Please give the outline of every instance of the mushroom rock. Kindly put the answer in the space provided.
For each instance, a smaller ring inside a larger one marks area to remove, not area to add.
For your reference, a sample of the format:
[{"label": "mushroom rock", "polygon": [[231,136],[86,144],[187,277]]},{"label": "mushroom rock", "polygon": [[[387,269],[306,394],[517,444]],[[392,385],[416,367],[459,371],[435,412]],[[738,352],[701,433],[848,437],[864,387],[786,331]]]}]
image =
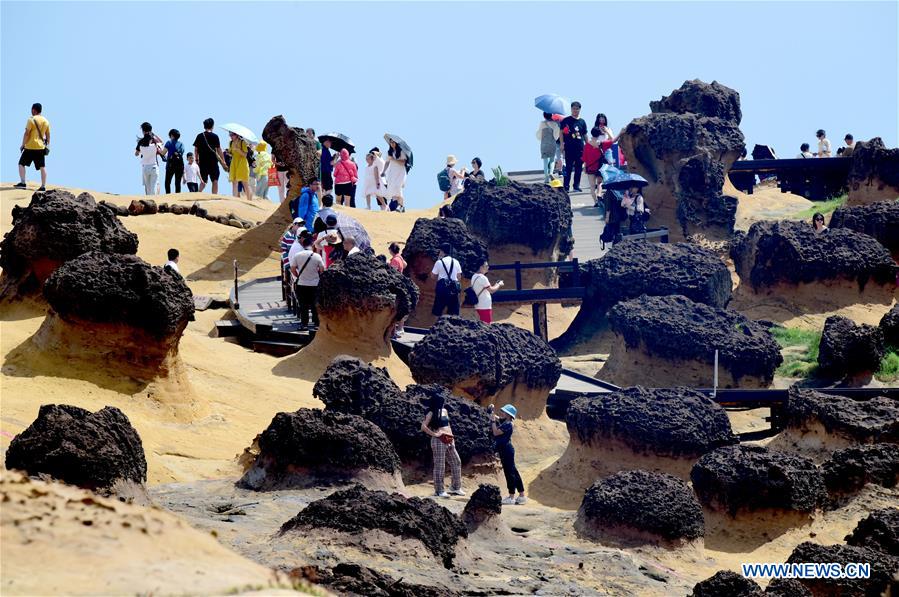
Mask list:
[{"label": "mushroom rock", "polygon": [[860,141],[856,143],[852,155],[852,161],[847,181],[849,189],[848,200],[849,205],[870,203],[886,199],[893,200],[899,197],[899,148],[887,149],[881,138],[876,137],[866,142]]},{"label": "mushroom rock", "polygon": [[883,317],[879,322],[879,326],[883,334],[885,344],[899,349],[899,303],[896,303]]},{"label": "mushroom rock", "polygon": [[[800,525],[824,502],[827,496],[821,473],[812,461],[801,456],[770,450],[761,446],[736,445],[719,448],[701,457],[692,469],[690,479],[700,501],[709,512],[721,514],[725,522],[724,527],[739,521],[757,521],[770,518],[788,526]],[[768,531],[774,531],[773,525]]]},{"label": "mushroom rock", "polygon": [[510,531],[500,516],[502,508],[502,500],[499,486],[488,484],[480,484],[466,504],[461,517],[470,535],[478,531],[494,537],[498,534],[509,534]]},{"label": "mushroom rock", "polygon": [[609,316],[611,327],[615,334],[609,358],[597,376],[617,385],[628,386],[639,383],[657,387],[680,385],[699,387],[711,387],[714,376],[714,350],[719,350],[720,387],[768,387],[772,382],[775,370],[783,361],[778,343],[766,328],[735,311],[708,306],[679,295],[645,296],[619,303],[611,309]]},{"label": "mushroom rock", "polygon": [[[571,204],[568,195],[564,191],[541,184],[528,184],[511,181],[502,187],[494,182],[473,183],[455,198],[452,205],[454,215],[466,223],[470,233],[485,242],[495,263],[562,261],[569,255],[574,245]],[[556,270],[526,270],[522,272],[522,286],[529,288],[537,284],[552,284],[556,277]],[[513,272],[493,272],[508,285],[514,283]]]},{"label": "mushroom rock", "polygon": [[872,596],[888,595],[896,589],[896,573],[899,568],[899,557],[869,548],[846,545],[821,545],[809,542],[803,542],[796,547],[788,558],[786,563],[808,563],[827,564],[838,563],[844,567],[851,563],[866,563],[870,565],[870,578],[830,578],[812,579],[808,578],[796,579],[817,596],[857,595]]},{"label": "mushroom rock", "polygon": [[[830,229],[843,228],[866,234],[876,239],[895,255],[899,257],[899,200],[877,202],[858,206],[846,206],[838,207],[832,214],[829,225]],[[899,197],[898,191],[895,197]]]},{"label": "mushroom rock", "polygon": [[348,489],[337,491],[322,499],[310,503],[293,518],[282,525],[280,535],[301,531],[308,540],[320,529],[326,528],[354,535],[364,534],[378,530],[400,539],[410,539],[417,542],[446,568],[452,568],[457,543],[468,535],[465,525],[452,513],[432,500],[415,497],[408,498],[396,493],[369,490],[357,484]]},{"label": "mushroom rock", "polygon": [[740,281],[737,301],[749,308],[760,302],[781,301],[792,307],[821,312],[849,304],[879,302],[887,305],[892,304],[896,278],[899,268],[886,248],[870,236],[844,228],[831,229],[824,233],[816,233],[806,222],[784,221],[764,221],[754,223],[747,233],[737,233],[730,252]]},{"label": "mushroom rock", "polygon": [[884,354],[884,342],[882,330],[878,327],[865,324],[858,325],[847,318],[840,316],[831,316],[826,319],[820,342],[818,361],[818,371],[821,375],[839,379],[877,371]]},{"label": "mushroom rock", "polygon": [[337,355],[353,355],[367,362],[393,358],[391,339],[396,324],[415,309],[419,294],[412,281],[373,256],[360,252],[339,261],[328,268],[321,274],[316,301],[320,322],[320,326],[311,343],[289,359],[288,365],[304,366],[303,375],[316,380]]},{"label": "mushroom rock", "polygon": [[697,233],[715,240],[727,238],[732,234],[738,199],[722,194],[727,172],[745,148],[743,135],[739,127],[741,116],[739,93],[717,82],[707,83],[695,80],[687,81],[669,96],[650,103],[651,114],[633,120],[622,133],[619,141],[628,161],[628,167],[650,181],[643,193],[654,219],[669,227],[671,235],[677,239]]},{"label": "mushroom rock", "polygon": [[14,207],[12,228],[0,242],[0,295],[9,299],[25,296],[38,297],[47,278],[63,263],[87,252],[96,251],[107,253],[136,254],[138,245],[137,235],[129,231],[122,225],[113,209],[105,204],[98,204],[90,194],[82,193],[76,197],[68,191],[56,189],[33,194],[29,204],[26,208]]},{"label": "mushroom rock", "polygon": [[284,116],[279,115],[271,118],[262,131],[262,138],[272,147],[272,155],[287,166],[291,181],[288,199],[292,199],[299,196],[301,189],[309,183],[316,175],[319,159],[316,152],[316,140],[309,138],[302,127],[292,127],[288,125]]},{"label": "mushroom rock", "polygon": [[581,267],[581,285],[587,289],[579,311],[566,333],[551,343],[557,348],[568,348],[581,341],[585,341],[606,325],[606,312],[616,303],[643,295],[658,296],[676,294],[685,296],[693,301],[721,308],[725,307],[731,299],[732,278],[725,264],[715,253],[693,244],[685,243],[666,244],[631,241],[615,244],[602,259],[590,260]]},{"label": "mushroom rock", "polygon": [[835,395],[824,394],[811,389],[805,389],[794,386],[789,389],[783,408],[785,429],[773,442],[780,449],[789,450],[812,457],[829,456],[834,450],[858,444],[884,443],[899,443],[899,404],[894,400],[884,397],[858,400]]},{"label": "mushroom rock", "polygon": [[402,578],[398,580],[386,574],[358,564],[348,563],[339,563],[329,571],[314,567],[304,567],[300,570],[309,581],[342,595],[364,595],[374,597],[457,597],[461,594],[443,587],[406,583]]},{"label": "mushroom rock", "polygon": [[259,453],[252,466],[238,482],[238,486],[256,490],[280,489],[342,483],[357,480],[366,485],[389,489],[403,489],[399,458],[382,430],[371,422],[357,415],[314,409],[301,409],[292,413],[278,413],[257,440]]},{"label": "mushroom rock", "polygon": [[377,368],[351,357],[337,357],[325,371],[313,388],[313,395],[325,404],[326,410],[358,415],[375,424],[384,432],[403,462],[420,469],[429,467],[432,459],[429,436],[421,432],[420,426],[427,412],[427,404],[432,396],[437,395],[443,398],[450,418],[458,452],[463,463],[463,472],[468,475],[483,469],[495,476],[496,471],[488,417],[485,409],[467,400],[456,397],[443,387],[434,385],[410,385],[404,393],[390,378],[386,370]]},{"label": "mushroom rock", "polygon": [[848,545],[858,547],[868,548],[895,556],[899,556],[899,508],[885,508],[871,512],[866,518],[860,521],[855,528],[845,539]]},{"label": "mushroom rock", "polygon": [[668,547],[679,547],[702,538],[704,534],[704,523],[702,510],[691,489],[683,480],[668,474],[638,470],[622,471],[596,482],[586,491],[575,521],[575,529],[581,534],[591,538],[618,543],[625,545],[658,544]]},{"label": "mushroom rock", "polygon": [[854,446],[837,450],[822,466],[822,472],[828,491],[832,494],[848,494],[859,490],[865,485],[870,483],[889,488],[899,485],[899,445],[886,443]]},{"label": "mushroom rock", "polygon": [[45,283],[43,293],[50,306],[50,311],[39,329],[30,340],[34,347],[57,358],[87,363],[94,372],[100,370],[141,381],[147,381],[168,376],[180,369],[178,347],[181,335],[194,314],[193,296],[182,277],[165,271],[162,267],[152,266],[134,255],[90,252],[68,261],[58,268]]},{"label": "mushroom rock", "polygon": [[764,596],[781,597],[813,597],[813,593],[796,579],[786,578],[775,578],[769,583],[764,592]]},{"label": "mushroom rock", "polygon": [[13,438],[6,452],[5,468],[24,470],[30,475],[47,475],[63,482],[107,494],[120,490],[119,483],[143,484],[146,480],[147,466],[141,439],[127,417],[117,408],[108,406],[94,413],[76,406],[51,404],[41,406],[37,417],[30,426]]},{"label": "mushroom rock", "polygon": [[710,577],[696,584],[693,589],[692,597],[760,597],[764,594],[760,586],[753,580],[729,570],[720,570]]},{"label": "mushroom rock", "polygon": [[451,389],[455,394],[472,399],[481,405],[493,402],[508,402],[517,406],[519,418],[526,420],[544,416],[547,397],[561,375],[561,362],[553,349],[543,340],[529,332],[509,324],[486,324],[453,316],[440,317],[427,335],[415,345],[408,358],[413,378],[419,383],[437,383]]},{"label": "mushroom rock", "polygon": [[482,262],[488,259],[488,253],[483,243],[471,235],[464,222],[455,218],[418,218],[415,223],[402,251],[402,256],[408,265],[405,273],[411,278],[420,291],[420,301],[409,321],[410,325],[431,326],[437,318],[430,313],[434,303],[436,282],[430,276],[438,256],[438,250],[441,244],[447,243],[453,248],[453,255],[461,264],[463,277],[470,278],[477,270]]}]

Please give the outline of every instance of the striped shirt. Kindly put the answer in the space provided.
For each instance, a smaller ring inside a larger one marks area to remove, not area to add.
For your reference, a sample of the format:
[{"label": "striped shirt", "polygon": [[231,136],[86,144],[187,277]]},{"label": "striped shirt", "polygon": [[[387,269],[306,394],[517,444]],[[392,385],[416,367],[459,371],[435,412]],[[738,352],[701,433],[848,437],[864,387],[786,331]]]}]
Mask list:
[{"label": "striped shirt", "polygon": [[296,235],[288,229],[282,237],[280,243],[281,253],[282,269],[289,265],[289,250],[296,240]]}]

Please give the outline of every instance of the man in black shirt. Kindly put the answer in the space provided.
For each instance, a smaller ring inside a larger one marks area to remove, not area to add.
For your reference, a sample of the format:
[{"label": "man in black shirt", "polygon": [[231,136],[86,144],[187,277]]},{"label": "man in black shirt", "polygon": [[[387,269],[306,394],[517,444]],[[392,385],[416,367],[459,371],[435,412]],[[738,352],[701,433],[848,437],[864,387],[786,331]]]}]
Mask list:
[{"label": "man in black shirt", "polygon": [[574,192],[580,192],[580,182],[583,168],[582,157],[587,131],[587,126],[585,121],[579,118],[581,104],[576,101],[571,103],[571,115],[562,120],[561,124],[565,162],[564,180],[563,182],[566,192],[570,191],[571,174],[574,170]]},{"label": "man in black shirt", "polygon": [[194,151],[200,171],[200,182],[199,191],[203,192],[208,179],[212,179],[212,194],[218,194],[219,162],[225,167],[225,161],[218,135],[212,132],[214,121],[211,117],[203,121],[204,132],[198,134],[194,142]]}]

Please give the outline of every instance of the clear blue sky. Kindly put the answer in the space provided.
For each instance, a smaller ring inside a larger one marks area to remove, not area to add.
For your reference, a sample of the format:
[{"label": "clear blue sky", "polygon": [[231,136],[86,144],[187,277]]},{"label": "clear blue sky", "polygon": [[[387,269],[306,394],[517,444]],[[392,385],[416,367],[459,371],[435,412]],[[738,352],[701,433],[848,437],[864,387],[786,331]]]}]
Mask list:
[{"label": "clear blue sky", "polygon": [[466,164],[477,154],[489,166],[501,165],[507,170],[540,168],[539,149],[534,133],[540,116],[532,98],[553,91],[581,101],[589,123],[598,111],[607,113],[614,131],[648,111],[648,102],[670,92],[687,79],[717,80],[740,91],[747,143],[769,143],[783,156],[793,156],[804,141],[814,144],[814,130],[825,128],[836,148],[846,131],[861,140],[880,135],[889,146],[897,146],[897,2],[499,3],[57,3],[2,1],[1,180],[15,181],[18,150],[31,103],[40,100],[52,126],[52,152],[48,164],[51,183],[122,193],[141,193],[140,171],[133,150],[140,123],[147,119],[162,136],[172,126],[192,141],[205,117],[244,123],[259,133],[270,116],[283,113],[291,124],[347,133],[365,150],[382,142],[385,130],[404,136],[416,154],[407,189],[407,205],[430,206],[440,197],[435,178],[449,152]]}]

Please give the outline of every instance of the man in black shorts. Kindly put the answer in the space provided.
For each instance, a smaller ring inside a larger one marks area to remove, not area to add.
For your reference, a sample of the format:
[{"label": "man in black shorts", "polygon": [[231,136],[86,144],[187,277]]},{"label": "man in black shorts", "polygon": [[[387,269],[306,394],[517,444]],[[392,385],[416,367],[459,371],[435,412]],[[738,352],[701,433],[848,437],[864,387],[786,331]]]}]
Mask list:
[{"label": "man in black shorts", "polygon": [[45,158],[49,148],[50,138],[50,125],[47,119],[41,115],[42,107],[41,103],[34,103],[31,110],[31,116],[26,123],[25,131],[20,149],[21,154],[18,166],[20,181],[15,188],[26,188],[26,168],[33,163],[36,170],[40,170],[41,180],[40,192],[45,190],[46,180]]},{"label": "man in black shorts", "polygon": [[200,181],[199,192],[203,191],[208,180],[212,180],[212,194],[218,194],[219,163],[225,166],[225,161],[218,135],[212,132],[214,121],[211,117],[203,121],[204,132],[198,134],[194,142],[194,151],[200,171]]}]

